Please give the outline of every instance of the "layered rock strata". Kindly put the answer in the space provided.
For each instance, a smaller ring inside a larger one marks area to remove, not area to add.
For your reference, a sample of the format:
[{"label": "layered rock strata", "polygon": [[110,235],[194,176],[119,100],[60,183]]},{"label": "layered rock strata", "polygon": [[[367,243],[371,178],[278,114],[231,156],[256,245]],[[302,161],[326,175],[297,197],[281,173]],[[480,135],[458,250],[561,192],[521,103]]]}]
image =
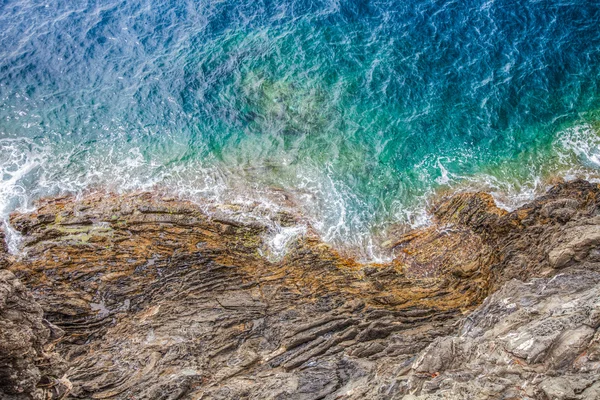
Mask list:
[{"label": "layered rock strata", "polygon": [[4,244],[4,236],[0,231],[0,398],[23,399],[45,399],[62,398],[71,389],[71,384],[64,376],[67,366],[64,360],[53,350],[54,344],[63,334],[62,330],[43,318],[43,311],[40,305],[34,301],[33,297],[15,275],[5,267],[10,265],[11,259]]},{"label": "layered rock strata", "polygon": [[[433,210],[434,225],[401,236],[389,244],[395,255],[391,263],[366,265],[347,258],[321,242],[311,231],[289,243],[286,255],[278,260],[269,257],[265,239],[274,233],[269,226],[240,217],[233,206],[212,209],[208,214],[192,203],[147,193],[124,195],[91,194],[81,199],[68,197],[43,200],[34,213],[12,215],[10,224],[24,236],[21,258],[5,261],[4,273],[17,276],[32,293],[20,292],[19,305],[29,301],[37,311],[23,325],[47,319],[46,327],[57,326],[65,335],[59,340],[44,332],[27,341],[36,350],[25,354],[42,354],[41,345],[57,342],[56,351],[66,362],[66,371],[51,382],[68,382],[57,396],[86,399],[499,399],[598,399],[600,363],[600,271],[600,188],[583,180],[558,185],[537,200],[511,213],[498,209],[489,194],[463,193],[444,200]],[[15,392],[13,383],[0,385],[6,396],[36,395],[47,383],[41,371]],[[295,215],[282,212],[272,217],[285,227],[301,223]],[[23,370],[36,370],[42,363],[31,361],[23,354]],[[9,342],[0,334],[0,347]]]}]

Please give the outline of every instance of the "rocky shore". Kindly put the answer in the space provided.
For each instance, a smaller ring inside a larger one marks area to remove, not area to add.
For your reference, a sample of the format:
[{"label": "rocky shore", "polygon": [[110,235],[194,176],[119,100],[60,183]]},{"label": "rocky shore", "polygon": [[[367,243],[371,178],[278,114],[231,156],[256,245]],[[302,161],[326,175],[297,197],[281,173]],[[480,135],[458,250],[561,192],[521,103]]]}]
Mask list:
[{"label": "rocky shore", "polygon": [[[149,193],[122,195],[91,194],[79,199],[68,197],[42,200],[35,212],[11,215],[11,225],[23,235],[22,252],[17,258],[0,247],[0,399],[432,399],[600,399],[600,187],[581,180],[555,185],[547,194],[510,213],[496,207],[491,196],[481,193],[460,193],[442,201],[433,209],[434,225],[400,236],[389,244],[396,256],[391,263],[365,265],[344,257],[309,232],[290,243],[287,254],[277,261],[265,256],[265,240],[270,228],[258,222],[240,220],[232,210],[205,213],[197,205]],[[284,211],[275,216],[283,227],[298,224],[297,217]]]}]

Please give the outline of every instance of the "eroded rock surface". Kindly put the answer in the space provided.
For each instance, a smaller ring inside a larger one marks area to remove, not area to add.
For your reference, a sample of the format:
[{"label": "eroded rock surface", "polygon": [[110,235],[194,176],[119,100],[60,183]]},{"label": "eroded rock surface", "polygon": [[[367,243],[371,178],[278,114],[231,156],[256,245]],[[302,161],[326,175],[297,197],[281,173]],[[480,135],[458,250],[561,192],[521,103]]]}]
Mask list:
[{"label": "eroded rock surface", "polygon": [[[337,253],[309,232],[291,243],[285,257],[277,262],[266,256],[265,238],[274,232],[259,222],[240,218],[233,207],[211,210],[209,215],[193,204],[146,193],[123,196],[92,194],[81,199],[63,198],[44,200],[33,214],[13,214],[11,224],[24,235],[22,258],[6,265],[24,282],[44,311],[45,318],[65,332],[56,349],[69,364],[65,376],[72,384],[69,398],[126,399],[484,399],[492,398],[575,399],[596,398],[600,380],[598,355],[600,236],[600,188],[587,182],[577,181],[556,186],[548,194],[510,214],[496,207],[490,195],[462,193],[449,198],[434,208],[434,226],[407,233],[393,242],[394,261],[380,265],[362,265]],[[273,217],[289,227],[299,222],[295,216],[283,213]]]},{"label": "eroded rock surface", "polygon": [[43,310],[13,273],[5,268],[9,263],[4,240],[4,235],[0,231],[0,398],[29,399],[27,398],[43,399],[62,398],[70,388],[70,382],[62,376],[67,367],[65,361],[52,350],[53,342],[62,337],[62,330],[43,319]]}]

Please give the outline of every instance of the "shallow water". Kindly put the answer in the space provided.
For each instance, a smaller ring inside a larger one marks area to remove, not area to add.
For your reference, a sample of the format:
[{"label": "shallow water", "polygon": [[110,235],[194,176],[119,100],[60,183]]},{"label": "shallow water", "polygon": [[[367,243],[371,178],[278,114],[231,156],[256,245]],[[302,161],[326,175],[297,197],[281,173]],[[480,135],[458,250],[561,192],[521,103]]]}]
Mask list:
[{"label": "shallow water", "polygon": [[118,191],[164,187],[185,197],[224,202],[246,200],[273,202],[270,192],[283,190],[328,242],[361,249],[365,258],[375,257],[370,237],[393,223],[417,224],[427,223],[427,204],[438,191],[478,189],[491,191],[507,208],[524,201],[543,189],[552,176],[595,178],[600,164],[600,1],[308,1],[304,0],[242,1],[14,1],[0,2],[0,211],[3,216],[41,196],[100,187]]}]

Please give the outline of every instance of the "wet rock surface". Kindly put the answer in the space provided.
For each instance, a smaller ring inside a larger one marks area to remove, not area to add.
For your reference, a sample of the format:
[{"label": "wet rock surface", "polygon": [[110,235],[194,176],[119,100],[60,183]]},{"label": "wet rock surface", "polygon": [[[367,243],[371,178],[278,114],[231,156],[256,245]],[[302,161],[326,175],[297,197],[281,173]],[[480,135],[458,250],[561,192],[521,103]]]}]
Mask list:
[{"label": "wet rock surface", "polygon": [[[0,385],[9,389],[25,381],[19,393],[5,389],[5,396],[37,396],[47,383],[37,358],[47,343],[57,343],[55,356],[66,360],[52,377],[56,396],[86,399],[509,399],[600,399],[600,250],[600,188],[581,180],[555,186],[544,196],[510,213],[497,208],[489,194],[463,193],[444,200],[433,210],[434,225],[404,235],[391,242],[395,257],[391,263],[365,265],[344,257],[322,242],[310,231],[290,242],[287,254],[279,260],[269,257],[265,240],[274,232],[258,219],[242,218],[234,206],[204,210],[194,204],[147,193],[124,195],[91,194],[80,199],[67,197],[43,200],[34,213],[12,215],[11,225],[23,234],[23,254],[17,261],[3,256],[2,285],[24,285],[12,304],[31,304],[31,309],[17,312],[32,317],[14,322],[36,333],[26,341],[34,350],[12,352],[28,377]],[[272,217],[291,227],[301,219],[284,212]],[[1,331],[0,346],[12,346]],[[68,390],[58,388],[58,380],[68,383]],[[0,324],[7,313],[1,306]]]}]

